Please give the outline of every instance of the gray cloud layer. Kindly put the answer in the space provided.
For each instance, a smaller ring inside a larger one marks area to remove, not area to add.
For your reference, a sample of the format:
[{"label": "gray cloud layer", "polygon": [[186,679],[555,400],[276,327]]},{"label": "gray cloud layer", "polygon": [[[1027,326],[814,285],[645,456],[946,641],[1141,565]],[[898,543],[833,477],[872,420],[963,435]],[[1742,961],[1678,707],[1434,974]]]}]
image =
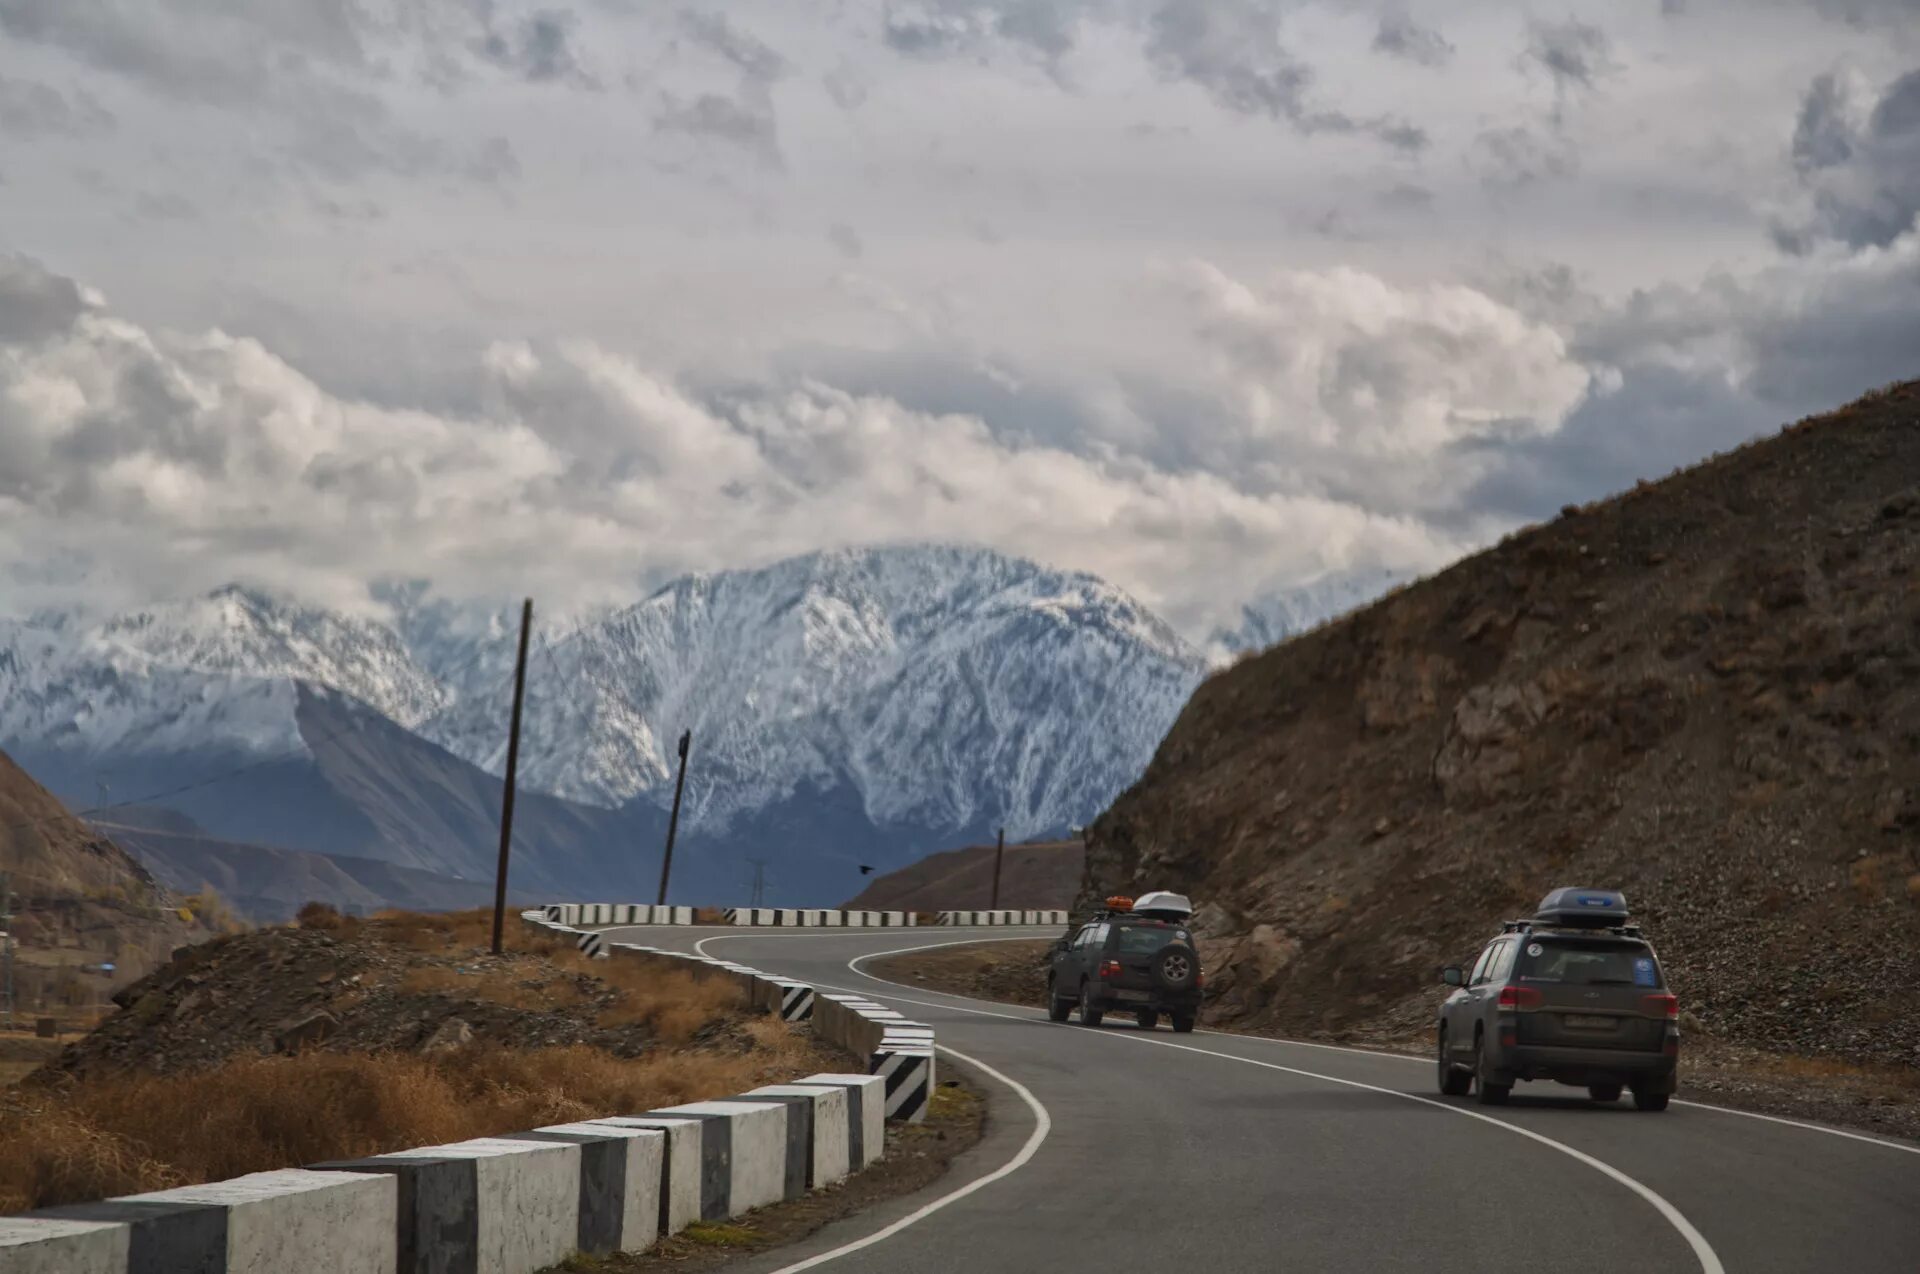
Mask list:
[{"label": "gray cloud layer", "polygon": [[1779,230],[1782,245],[1803,253],[1825,241],[1837,241],[1855,247],[1885,247],[1912,230],[1920,213],[1920,69],[1893,80],[1861,119],[1850,83],[1830,73],[1815,80],[1804,98],[1793,137],[1793,156],[1812,205],[1809,214],[1799,223]]},{"label": "gray cloud layer", "polygon": [[824,545],[916,537],[970,539],[1112,576],[1200,631],[1260,592],[1342,566],[1426,567],[1550,511],[1915,370],[1916,60],[1891,4],[1757,0],[1757,8],[1458,1],[1440,18],[1396,0],[854,0],[826,16],[768,0],[266,0],[241,6],[0,1],[0,119],[9,213],[0,263],[0,569],[21,599],[90,561],[98,590],[135,597],[250,577],[341,601],[388,573],[475,593],[535,575],[559,597],[616,596],[672,570],[737,565]]}]

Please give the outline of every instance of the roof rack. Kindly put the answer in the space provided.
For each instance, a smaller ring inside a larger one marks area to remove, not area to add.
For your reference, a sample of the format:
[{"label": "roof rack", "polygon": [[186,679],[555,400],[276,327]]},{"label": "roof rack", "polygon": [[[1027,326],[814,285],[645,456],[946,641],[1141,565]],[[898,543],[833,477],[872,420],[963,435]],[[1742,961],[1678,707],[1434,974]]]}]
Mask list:
[{"label": "roof rack", "polygon": [[1502,922],[1502,933],[1548,932],[1574,934],[1591,934],[1602,933],[1631,938],[1643,937],[1640,927],[1634,923],[1599,927],[1589,926],[1558,925],[1542,922],[1536,919],[1519,919]]}]

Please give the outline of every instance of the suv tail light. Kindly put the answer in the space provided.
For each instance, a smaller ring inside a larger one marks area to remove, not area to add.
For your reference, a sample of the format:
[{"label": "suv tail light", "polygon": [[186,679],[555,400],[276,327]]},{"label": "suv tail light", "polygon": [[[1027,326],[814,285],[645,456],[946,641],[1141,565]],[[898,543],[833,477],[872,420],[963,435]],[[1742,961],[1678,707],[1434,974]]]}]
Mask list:
[{"label": "suv tail light", "polygon": [[1644,995],[1641,1001],[1643,1015],[1677,1022],[1678,1014],[1677,997],[1669,992]]},{"label": "suv tail light", "polygon": [[1111,979],[1119,977],[1122,972],[1122,966],[1118,961],[1110,959],[1101,964],[1098,975],[1103,979]]},{"label": "suv tail light", "polygon": [[1505,1010],[1525,1011],[1537,1008],[1543,1003],[1543,992],[1535,988],[1509,985],[1501,988],[1497,998],[1497,1008]]}]

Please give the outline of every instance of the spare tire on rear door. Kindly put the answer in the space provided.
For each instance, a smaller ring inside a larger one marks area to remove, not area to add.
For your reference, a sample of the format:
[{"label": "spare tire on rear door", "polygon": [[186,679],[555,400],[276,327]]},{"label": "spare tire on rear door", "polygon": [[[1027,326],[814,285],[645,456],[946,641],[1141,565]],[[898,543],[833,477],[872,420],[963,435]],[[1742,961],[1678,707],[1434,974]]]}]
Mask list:
[{"label": "spare tire on rear door", "polygon": [[1163,992],[1180,993],[1189,991],[1195,986],[1199,968],[1197,952],[1189,945],[1175,941],[1161,948],[1151,959],[1151,971],[1156,984]]}]

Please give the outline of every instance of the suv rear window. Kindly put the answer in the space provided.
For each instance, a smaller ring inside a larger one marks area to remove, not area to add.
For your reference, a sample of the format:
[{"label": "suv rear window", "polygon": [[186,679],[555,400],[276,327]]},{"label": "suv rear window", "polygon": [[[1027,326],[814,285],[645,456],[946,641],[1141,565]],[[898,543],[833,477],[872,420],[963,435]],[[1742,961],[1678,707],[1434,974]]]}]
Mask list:
[{"label": "suv rear window", "polygon": [[1186,941],[1188,937],[1186,931],[1167,926],[1124,926],[1119,929],[1115,949],[1119,954],[1140,955],[1151,955],[1176,939]]},{"label": "suv rear window", "polygon": [[1523,945],[1516,969],[1517,981],[1586,985],[1619,985],[1655,988],[1662,986],[1660,969],[1650,949],[1646,946],[1532,936]]}]

